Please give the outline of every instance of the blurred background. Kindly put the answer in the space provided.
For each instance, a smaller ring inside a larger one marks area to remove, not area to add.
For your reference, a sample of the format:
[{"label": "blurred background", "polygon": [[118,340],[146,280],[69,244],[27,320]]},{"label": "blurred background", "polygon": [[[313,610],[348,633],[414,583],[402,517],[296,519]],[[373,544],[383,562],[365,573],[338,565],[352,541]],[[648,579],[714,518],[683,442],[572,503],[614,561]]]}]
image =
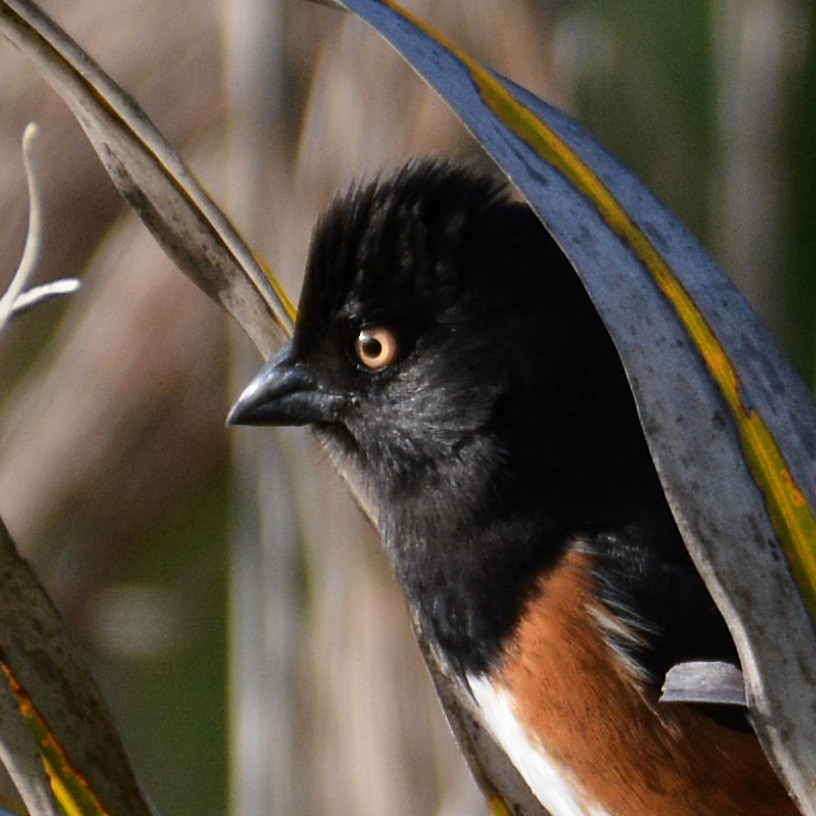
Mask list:
[{"label": "blurred background", "polygon": [[[46,196],[47,242],[41,278],[79,274],[84,290],[67,305],[48,305],[15,323],[0,349],[0,513],[75,631],[115,713],[140,779],[163,814],[454,816],[486,812],[450,738],[413,643],[403,604],[373,535],[307,433],[223,429],[227,407],[260,362],[215,307],[169,264],[114,191],[70,113],[14,50],[0,40],[0,284],[13,272],[24,242],[27,204],[19,143],[26,122],[41,122],[39,166]],[[477,0],[412,0],[405,5],[478,58],[567,110],[640,174],[705,244],[765,317],[810,384],[816,371],[816,58],[812,2],[805,0]],[[354,178],[425,152],[471,154],[475,149],[452,116],[386,45],[350,15],[302,0],[108,0],[41,3],[139,102],[296,297],[312,223],[333,192]]]}]

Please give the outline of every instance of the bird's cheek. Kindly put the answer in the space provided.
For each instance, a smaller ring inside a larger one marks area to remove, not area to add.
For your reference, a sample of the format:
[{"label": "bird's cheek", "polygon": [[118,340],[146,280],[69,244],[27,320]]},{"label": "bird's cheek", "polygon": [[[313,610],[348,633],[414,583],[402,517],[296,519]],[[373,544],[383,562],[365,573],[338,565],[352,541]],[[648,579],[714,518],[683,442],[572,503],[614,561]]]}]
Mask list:
[{"label": "bird's cheek", "polygon": [[330,421],[315,423],[314,427],[319,437],[345,456],[350,456],[358,467],[362,466],[371,455],[371,451],[379,448],[389,431],[388,424],[374,406],[369,403],[365,396],[356,391],[352,390],[343,394],[343,398],[337,402]]}]

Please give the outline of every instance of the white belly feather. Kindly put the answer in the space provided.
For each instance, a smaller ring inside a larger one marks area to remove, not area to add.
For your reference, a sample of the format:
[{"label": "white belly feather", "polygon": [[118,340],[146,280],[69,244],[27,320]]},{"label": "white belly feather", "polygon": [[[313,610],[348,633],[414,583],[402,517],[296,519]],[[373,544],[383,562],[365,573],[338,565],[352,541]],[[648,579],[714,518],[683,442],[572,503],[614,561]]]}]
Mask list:
[{"label": "white belly feather", "polygon": [[584,804],[578,787],[549,757],[543,744],[528,735],[516,717],[511,696],[507,691],[495,688],[488,679],[468,676],[468,682],[475,699],[481,710],[485,725],[516,767],[532,791],[552,816],[611,816],[605,809]]}]

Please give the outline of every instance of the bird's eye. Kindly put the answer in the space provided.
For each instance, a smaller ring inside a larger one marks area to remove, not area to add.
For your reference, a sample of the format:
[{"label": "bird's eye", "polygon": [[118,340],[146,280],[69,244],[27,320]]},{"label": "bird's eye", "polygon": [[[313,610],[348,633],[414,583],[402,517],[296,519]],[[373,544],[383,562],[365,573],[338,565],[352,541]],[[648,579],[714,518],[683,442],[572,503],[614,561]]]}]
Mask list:
[{"label": "bird's eye", "polygon": [[389,329],[382,327],[367,327],[360,330],[355,345],[355,353],[360,362],[368,369],[372,371],[378,371],[390,365],[396,361],[399,353],[399,345],[395,334]]}]

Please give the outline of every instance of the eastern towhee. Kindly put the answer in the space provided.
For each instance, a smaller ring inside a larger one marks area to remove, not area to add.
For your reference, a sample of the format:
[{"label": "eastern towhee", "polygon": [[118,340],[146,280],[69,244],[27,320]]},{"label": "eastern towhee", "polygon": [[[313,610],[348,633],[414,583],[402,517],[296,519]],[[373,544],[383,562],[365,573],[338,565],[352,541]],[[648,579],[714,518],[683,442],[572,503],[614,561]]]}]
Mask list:
[{"label": "eastern towhee", "polygon": [[504,185],[470,167],[423,159],[339,197],[320,220],[313,238],[294,340],[266,365],[235,405],[229,420],[244,424],[310,424],[333,451],[349,460],[363,478],[389,558],[422,631],[443,662],[467,682],[483,722],[552,816],[787,816],[798,812],[772,771],[741,709],[658,702],[659,687],[669,667],[689,660],[739,661],[728,630],[683,546],[644,442],[631,393],[614,346],[569,263],[528,206],[509,199]]}]

